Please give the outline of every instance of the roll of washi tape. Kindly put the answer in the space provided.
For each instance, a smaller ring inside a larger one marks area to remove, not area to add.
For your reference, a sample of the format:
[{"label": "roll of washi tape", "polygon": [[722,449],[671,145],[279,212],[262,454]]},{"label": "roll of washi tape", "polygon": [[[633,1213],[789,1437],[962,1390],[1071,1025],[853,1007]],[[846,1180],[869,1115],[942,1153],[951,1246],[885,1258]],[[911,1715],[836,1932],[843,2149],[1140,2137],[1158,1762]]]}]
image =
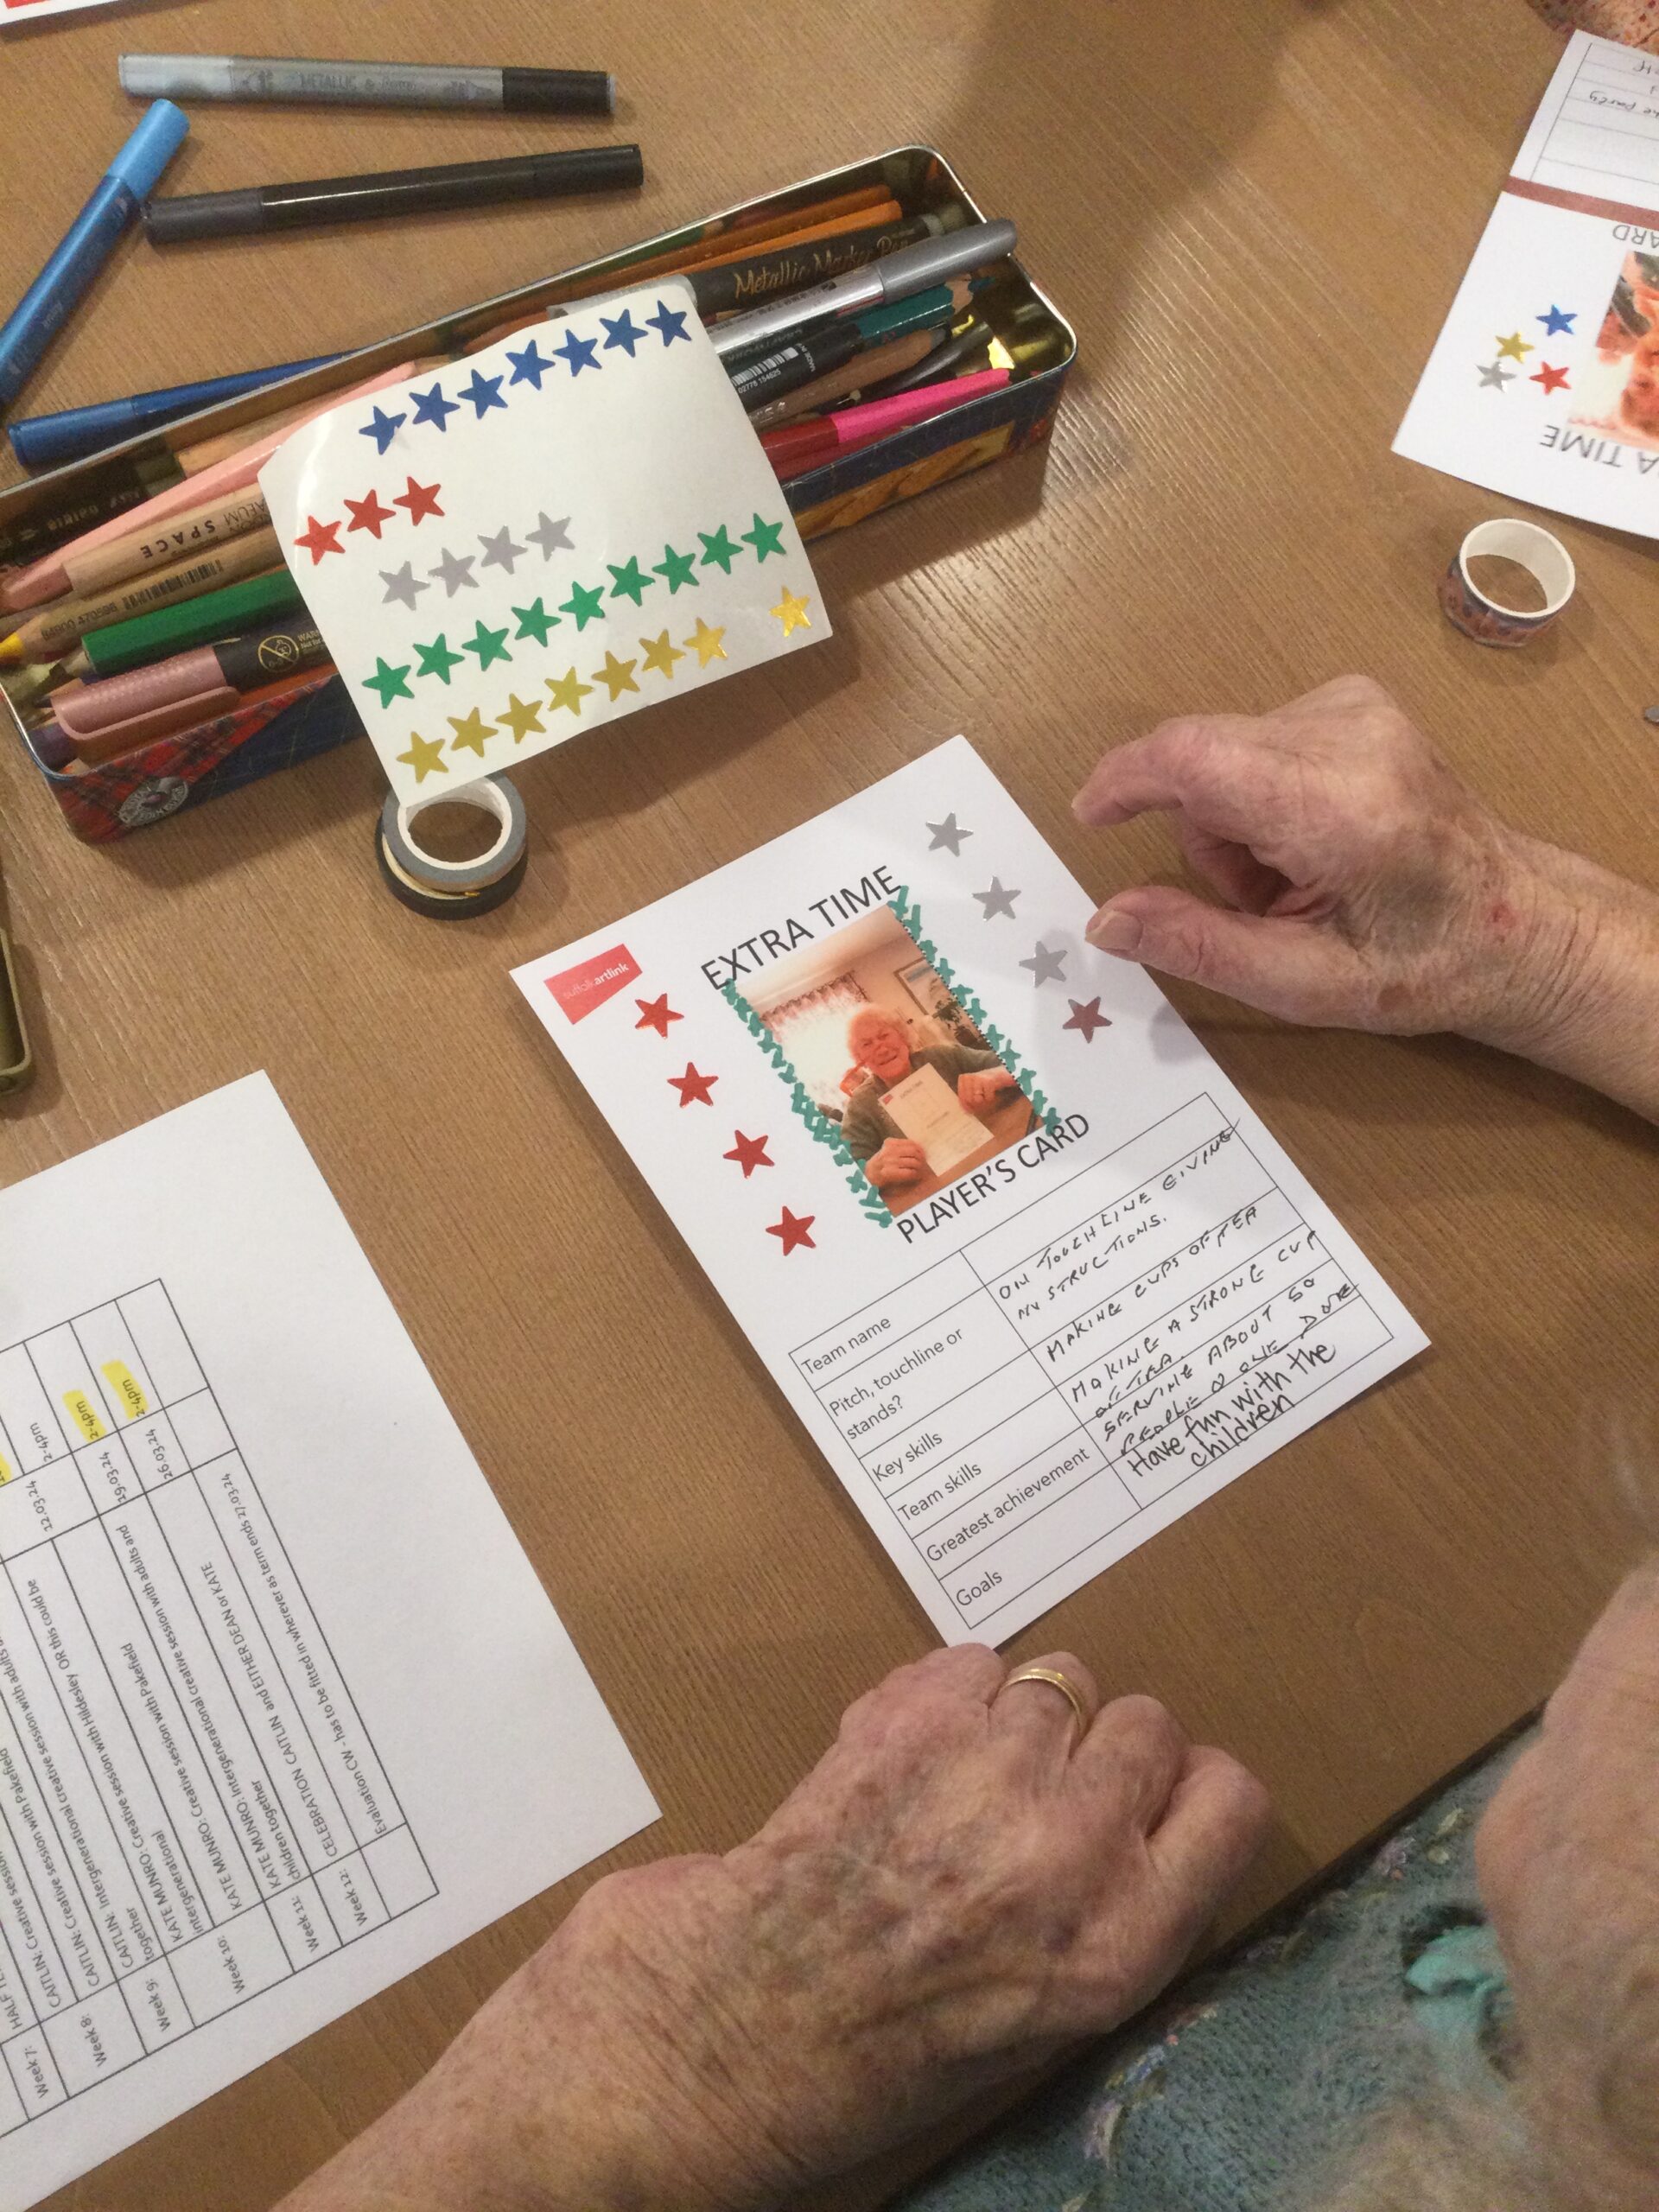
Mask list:
[{"label": "roll of washi tape", "polygon": [[527,845],[505,875],[475,892],[433,891],[413,879],[394,861],[378,827],[375,840],[377,861],[384,880],[397,899],[408,908],[427,918],[448,921],[478,918],[504,905],[518,889],[528,867]]},{"label": "roll of washi tape", "polygon": [[[379,836],[404,875],[423,889],[451,894],[474,893],[494,885],[511,871],[526,849],[527,818],[522,798],[505,774],[497,774],[403,804],[389,791],[380,817]],[[485,853],[463,861],[449,861],[429,853],[417,842],[414,827],[422,813],[436,804],[471,807],[493,817],[498,824],[498,834]]]},{"label": "roll of washi tape", "polygon": [[[1573,596],[1576,585],[1575,566],[1565,545],[1540,525],[1516,518],[1499,518],[1478,525],[1465,537],[1440,583],[1440,606],[1453,625],[1479,643],[1510,648],[1522,646],[1551,625]],[[1524,607],[1504,604],[1504,585],[1493,580],[1488,569],[1471,575],[1471,563],[1508,562],[1528,572],[1542,594],[1542,604]]]}]

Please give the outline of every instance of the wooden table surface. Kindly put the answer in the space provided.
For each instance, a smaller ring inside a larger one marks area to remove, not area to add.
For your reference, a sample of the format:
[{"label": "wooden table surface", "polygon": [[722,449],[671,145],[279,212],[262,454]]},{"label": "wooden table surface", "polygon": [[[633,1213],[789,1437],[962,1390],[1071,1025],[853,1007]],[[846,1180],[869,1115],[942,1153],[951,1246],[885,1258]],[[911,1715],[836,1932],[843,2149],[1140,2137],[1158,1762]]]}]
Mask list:
[{"label": "wooden table surface", "polygon": [[[926,1],[779,11],[750,0],[649,10],[601,0],[573,15],[501,0],[484,29],[428,0],[348,17],[320,0],[195,0],[43,23],[1,44],[0,296],[18,294],[131,119],[114,79],[123,48],[545,61],[614,67],[651,179],[639,200],[507,209],[392,228],[120,254],[29,394],[42,408],[358,343],[753,193],[917,137],[944,148],[1081,332],[1082,353],[1051,448],[946,487],[815,549],[834,640],[525,765],[533,858],[517,899],[463,931],[425,925],[385,894],[370,850],[380,779],[361,743],[102,850],[73,842],[26,761],[0,757],[9,901],[41,1065],[33,1090],[0,1111],[0,1178],[21,1178],[256,1067],[267,1067],[501,1498],[665,1810],[615,1863],[740,1839],[826,1745],[843,1703],[932,1641],[926,1625],[646,1190],[507,983],[506,972],[776,836],[963,729],[1084,881],[1101,894],[1177,865],[1165,826],[1085,835],[1066,803],[1098,751],[1179,709],[1261,709],[1354,666],[1389,682],[1464,770],[1527,826],[1651,879],[1659,762],[1653,555],[1646,545],[1567,523],[1581,595],[1552,637],[1518,656],[1476,648],[1438,614],[1435,580],[1464,531],[1508,504],[1390,456],[1389,441],[1557,49],[1523,0]],[[1649,1131],[1573,1088],[1460,1044],[1290,1032],[1196,992],[1175,993],[1208,1044],[1427,1329],[1433,1351],[1207,1503],[1017,1639],[1014,1656],[1074,1645],[1110,1691],[1149,1689],[1271,1783],[1278,1826],[1235,1921],[1282,1894],[1546,1694],[1630,1546],[1609,1495],[1609,1408],[1639,1402],[1653,1363],[1656,1155]],[[385,2106],[566,1910],[588,1874],[537,1900],[52,2201],[108,2212],[196,2212],[267,2203]],[[588,124],[203,106],[168,186],[186,191],[588,140]],[[429,1174],[431,1131],[456,1166]]]}]

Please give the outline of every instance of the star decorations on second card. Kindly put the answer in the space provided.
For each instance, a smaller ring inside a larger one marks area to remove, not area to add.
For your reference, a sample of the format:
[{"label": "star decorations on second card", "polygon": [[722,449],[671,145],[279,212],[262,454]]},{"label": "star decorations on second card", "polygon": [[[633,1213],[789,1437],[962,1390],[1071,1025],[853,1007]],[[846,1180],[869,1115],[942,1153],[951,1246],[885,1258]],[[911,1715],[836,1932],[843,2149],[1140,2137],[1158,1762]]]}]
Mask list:
[{"label": "star decorations on second card", "polygon": [[828,637],[830,626],[791,513],[681,280],[669,279],[584,306],[443,369],[333,410],[286,441],[260,477],[287,557],[399,798],[478,778],[653,702]]}]

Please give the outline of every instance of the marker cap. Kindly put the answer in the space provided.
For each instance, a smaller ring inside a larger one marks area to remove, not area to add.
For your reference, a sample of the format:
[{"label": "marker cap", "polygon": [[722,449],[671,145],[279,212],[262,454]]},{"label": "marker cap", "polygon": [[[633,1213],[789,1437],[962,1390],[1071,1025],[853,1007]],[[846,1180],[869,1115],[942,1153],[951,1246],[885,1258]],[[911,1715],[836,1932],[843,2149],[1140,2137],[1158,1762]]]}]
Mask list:
[{"label": "marker cap", "polygon": [[511,111],[541,111],[569,115],[587,113],[613,115],[615,108],[615,78],[609,72],[527,68],[505,67],[500,70],[503,109]]},{"label": "marker cap", "polygon": [[108,175],[130,190],[137,200],[147,200],[188,132],[188,116],[170,100],[158,99],[153,103],[109,167]]}]

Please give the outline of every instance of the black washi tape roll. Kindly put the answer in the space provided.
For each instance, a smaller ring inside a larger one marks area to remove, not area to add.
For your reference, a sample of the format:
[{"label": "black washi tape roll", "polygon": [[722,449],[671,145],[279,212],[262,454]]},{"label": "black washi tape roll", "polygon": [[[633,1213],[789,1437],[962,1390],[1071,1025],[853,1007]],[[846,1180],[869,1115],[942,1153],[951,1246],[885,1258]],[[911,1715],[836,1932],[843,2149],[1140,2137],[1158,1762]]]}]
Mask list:
[{"label": "black washi tape roll", "polygon": [[378,824],[375,837],[376,855],[382,878],[393,894],[404,906],[427,918],[447,921],[475,918],[504,905],[518,889],[527,868],[528,846],[520,850],[518,858],[505,874],[475,892],[433,891],[418,883],[402,868],[388,849],[381,828]]},{"label": "black washi tape roll", "polygon": [[[378,823],[378,838],[406,880],[416,887],[448,895],[479,893],[496,884],[517,866],[527,849],[527,817],[522,798],[505,773],[499,773],[403,804],[389,791]],[[422,812],[435,804],[467,805],[492,817],[498,824],[498,836],[486,852],[470,860],[453,861],[428,854],[416,841],[414,826]]]}]

